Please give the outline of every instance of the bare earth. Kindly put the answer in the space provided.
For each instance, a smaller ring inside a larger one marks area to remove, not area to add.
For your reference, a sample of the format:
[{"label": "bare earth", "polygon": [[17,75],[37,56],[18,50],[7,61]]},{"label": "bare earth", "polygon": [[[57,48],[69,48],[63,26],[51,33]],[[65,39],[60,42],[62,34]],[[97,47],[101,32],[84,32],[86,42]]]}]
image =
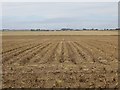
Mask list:
[{"label": "bare earth", "polygon": [[16,31],[18,32],[12,31],[13,32],[8,31],[10,32],[3,32],[2,39],[2,44],[3,52],[2,50],[3,76],[3,88],[13,87],[16,88],[24,87],[25,88],[36,88],[43,87],[41,88],[61,87],[82,88],[100,88],[98,87],[105,88],[117,88],[118,86],[118,73],[117,75],[118,69],[118,39],[117,32],[115,31],[95,31],[89,32],[91,31],[82,32],[76,31],[78,32],[34,32]]},{"label": "bare earth", "polygon": [[4,35],[118,35],[118,31],[40,31],[42,32],[38,31],[5,31],[1,33]]}]

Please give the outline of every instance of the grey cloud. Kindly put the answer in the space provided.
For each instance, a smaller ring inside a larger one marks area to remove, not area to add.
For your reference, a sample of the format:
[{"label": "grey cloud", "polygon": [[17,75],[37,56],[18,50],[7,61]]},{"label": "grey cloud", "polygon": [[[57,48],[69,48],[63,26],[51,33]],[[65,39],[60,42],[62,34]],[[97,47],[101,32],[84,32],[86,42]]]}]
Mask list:
[{"label": "grey cloud", "polygon": [[118,6],[117,2],[106,2],[102,3],[98,2],[94,2],[86,3],[78,2],[76,3],[3,3],[2,9],[3,13],[3,27],[6,28],[33,28],[31,27],[38,28],[40,27],[45,28],[52,28],[50,29],[65,27],[77,28],[84,27],[89,27],[108,28],[116,28],[117,26],[118,13],[117,12]]}]

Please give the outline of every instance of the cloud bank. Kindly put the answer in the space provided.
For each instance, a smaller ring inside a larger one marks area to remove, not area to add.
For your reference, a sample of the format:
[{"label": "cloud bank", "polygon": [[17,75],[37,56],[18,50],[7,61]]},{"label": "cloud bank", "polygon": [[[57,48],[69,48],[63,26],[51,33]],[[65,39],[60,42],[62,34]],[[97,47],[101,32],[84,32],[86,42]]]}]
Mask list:
[{"label": "cloud bank", "polygon": [[69,3],[61,2],[60,3],[56,2],[49,2],[29,3],[22,2],[24,3],[18,3],[12,2],[14,3],[3,3],[2,6],[2,28],[15,29],[26,29],[37,28],[52,29],[71,28],[75,29],[90,28],[97,28],[101,29],[108,28],[117,28],[118,26],[118,3],[116,2],[76,2]]}]

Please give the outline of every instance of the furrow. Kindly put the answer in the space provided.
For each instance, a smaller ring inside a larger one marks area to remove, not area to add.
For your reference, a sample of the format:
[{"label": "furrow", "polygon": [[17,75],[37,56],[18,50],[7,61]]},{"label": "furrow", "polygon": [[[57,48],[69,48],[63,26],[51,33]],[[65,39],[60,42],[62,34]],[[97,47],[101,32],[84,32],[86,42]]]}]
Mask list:
[{"label": "furrow", "polygon": [[29,64],[30,60],[36,55],[38,55],[36,54],[42,51],[40,50],[42,50],[50,45],[52,43],[48,43],[46,44],[44,43],[38,46],[38,47],[33,50],[28,51],[25,56],[21,57],[23,58],[18,59],[16,63],[20,65],[24,65]]}]

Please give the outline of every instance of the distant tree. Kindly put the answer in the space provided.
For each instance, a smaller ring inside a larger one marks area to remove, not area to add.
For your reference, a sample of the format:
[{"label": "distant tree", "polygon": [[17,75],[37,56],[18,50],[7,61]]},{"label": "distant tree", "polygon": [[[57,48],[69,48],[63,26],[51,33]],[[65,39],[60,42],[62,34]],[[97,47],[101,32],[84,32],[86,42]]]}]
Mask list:
[{"label": "distant tree", "polygon": [[2,31],[9,31],[9,29],[2,29]]},{"label": "distant tree", "polygon": [[120,30],[120,28],[116,28],[115,30]]},{"label": "distant tree", "polygon": [[33,29],[31,29],[31,31],[36,31]]},{"label": "distant tree", "polygon": [[71,31],[75,29],[66,28],[62,28],[61,31]]},{"label": "distant tree", "polygon": [[88,30],[84,28],[83,28],[83,30]]}]

